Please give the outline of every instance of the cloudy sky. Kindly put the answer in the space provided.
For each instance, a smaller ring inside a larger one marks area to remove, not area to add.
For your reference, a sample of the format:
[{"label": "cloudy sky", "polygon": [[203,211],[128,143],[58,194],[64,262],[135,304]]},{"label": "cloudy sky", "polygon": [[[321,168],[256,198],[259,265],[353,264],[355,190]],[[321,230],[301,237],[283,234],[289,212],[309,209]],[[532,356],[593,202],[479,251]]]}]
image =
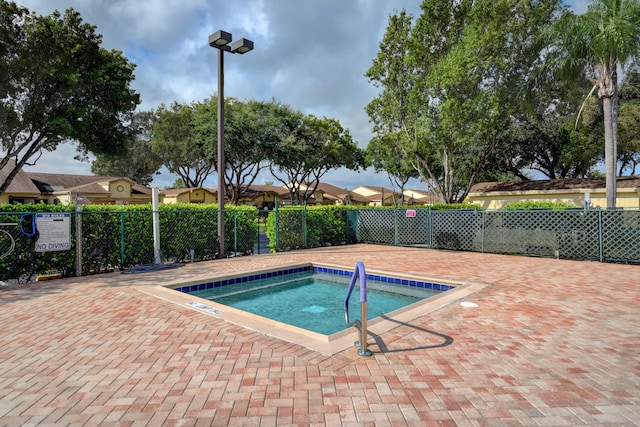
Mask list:
[{"label": "cloudy sky", "polygon": [[[122,51],[136,66],[134,88],[142,97],[141,110],[149,110],[163,103],[200,101],[213,95],[217,90],[217,51],[207,45],[208,35],[220,29],[232,33],[234,40],[244,37],[254,41],[255,49],[244,55],[225,54],[225,95],[242,99],[277,100],[305,113],[338,119],[363,149],[371,137],[369,121],[364,108],[377,95],[377,89],[363,77],[376,55],[387,25],[389,15],[404,8],[415,16],[419,15],[421,0],[106,0],[16,0],[42,16],[71,7],[79,12],[85,21],[97,27],[97,32],[103,35],[103,47]],[[35,166],[26,170],[55,173],[90,174],[90,164],[74,160],[75,147],[66,143],[51,153],[46,153]],[[361,185],[390,186],[386,174],[376,174],[372,171],[356,172],[341,170],[331,172],[322,180],[338,186],[351,188]],[[164,170],[151,185],[162,188],[173,183],[176,177]],[[567,3],[578,13],[586,11],[588,0],[572,0]],[[214,174],[204,185],[215,188],[217,178]],[[274,178],[263,176],[259,185]],[[411,183],[413,188],[424,188],[416,181]]]}]

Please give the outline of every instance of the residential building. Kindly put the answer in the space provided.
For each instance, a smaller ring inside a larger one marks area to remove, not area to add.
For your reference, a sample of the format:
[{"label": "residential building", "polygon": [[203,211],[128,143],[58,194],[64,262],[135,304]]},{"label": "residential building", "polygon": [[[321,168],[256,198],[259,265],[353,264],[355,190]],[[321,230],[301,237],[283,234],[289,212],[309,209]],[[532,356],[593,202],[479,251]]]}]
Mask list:
[{"label": "residential building", "polygon": [[405,189],[403,193],[405,199],[405,203],[409,205],[432,205],[440,202],[439,197],[432,192],[423,190],[409,189]]},{"label": "residential building", "polygon": [[382,187],[364,186],[360,186],[351,190],[351,194],[355,194],[367,200],[369,206],[392,206],[398,204],[406,204],[405,196],[402,193],[396,192],[390,189]]},{"label": "residential building", "polygon": [[213,204],[217,203],[217,191],[196,187],[198,188],[183,188],[163,190],[159,191],[159,202],[166,204],[186,203],[201,204]]},{"label": "residential building", "polygon": [[273,209],[275,206],[276,200],[286,200],[290,199],[289,191],[282,186],[264,185],[251,185],[246,190],[241,199],[241,203],[252,206],[256,206],[257,208],[262,210],[269,209]]},{"label": "residential building", "polygon": [[[0,204],[32,204],[36,203],[55,204],[95,203],[100,204],[132,204],[149,203],[151,199],[151,188],[139,185],[130,179],[125,177],[95,176],[28,172],[20,170],[16,175],[5,192],[0,195]],[[14,165],[10,165],[0,170],[0,180],[4,180]]]},{"label": "residential building", "polygon": [[[321,182],[315,189],[314,194],[309,199],[307,203],[311,205],[365,205],[369,204],[369,200],[356,193],[354,193],[344,188]],[[301,190],[306,190],[307,186],[303,184]]]},{"label": "residential building", "polygon": [[[530,201],[545,201],[569,203],[582,208],[586,204],[594,208],[606,208],[606,193],[605,178],[582,179],[572,178],[570,179],[542,180],[499,182],[488,182],[476,184],[472,187],[466,200],[466,202],[480,204],[483,209],[500,209],[511,203]],[[640,175],[617,178],[617,184],[616,207],[624,209],[640,209]]]}]

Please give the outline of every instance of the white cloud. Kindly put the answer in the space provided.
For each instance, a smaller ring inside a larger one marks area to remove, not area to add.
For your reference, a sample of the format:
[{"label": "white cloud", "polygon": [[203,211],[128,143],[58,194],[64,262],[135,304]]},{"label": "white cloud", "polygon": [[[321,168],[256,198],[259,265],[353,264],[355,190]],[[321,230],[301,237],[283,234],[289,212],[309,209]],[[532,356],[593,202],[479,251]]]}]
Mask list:
[{"label": "white cloud", "polygon": [[[304,112],[338,119],[363,148],[367,145],[371,136],[369,123],[364,108],[378,92],[363,76],[377,53],[391,13],[403,8],[416,16],[420,14],[420,0],[238,0],[18,0],[18,3],[44,15],[71,7],[79,12],[85,21],[97,26],[97,32],[103,35],[103,47],[123,51],[136,65],[134,89],[142,95],[141,109],[155,108],[161,103],[202,101],[217,92],[217,51],[207,45],[208,35],[220,29],[231,32],[235,39],[244,37],[254,41],[255,49],[244,56],[225,54],[225,95],[242,99],[277,100]],[[90,173],[90,165],[72,160],[75,152],[72,146],[62,146],[52,153],[47,153],[33,170]],[[341,186],[351,186],[355,184],[388,185],[387,176],[366,172],[335,171],[326,176],[327,182]],[[161,186],[171,184],[176,178],[164,172],[154,183],[162,182]],[[580,10],[583,0],[571,0],[572,5]]]}]

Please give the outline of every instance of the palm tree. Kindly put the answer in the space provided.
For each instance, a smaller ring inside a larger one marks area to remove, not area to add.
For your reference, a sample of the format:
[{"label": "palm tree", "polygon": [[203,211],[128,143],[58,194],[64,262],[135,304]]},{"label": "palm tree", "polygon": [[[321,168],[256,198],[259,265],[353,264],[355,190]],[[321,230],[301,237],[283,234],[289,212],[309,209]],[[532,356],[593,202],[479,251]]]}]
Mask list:
[{"label": "palm tree", "polygon": [[616,198],[617,130],[618,105],[617,76],[618,65],[622,67],[633,59],[640,51],[640,2],[636,0],[592,0],[586,13],[582,15],[570,15],[561,23],[559,35],[568,54],[568,59],[571,65],[587,71],[594,86],[603,102],[604,122],[606,189],[607,208],[615,208]]}]

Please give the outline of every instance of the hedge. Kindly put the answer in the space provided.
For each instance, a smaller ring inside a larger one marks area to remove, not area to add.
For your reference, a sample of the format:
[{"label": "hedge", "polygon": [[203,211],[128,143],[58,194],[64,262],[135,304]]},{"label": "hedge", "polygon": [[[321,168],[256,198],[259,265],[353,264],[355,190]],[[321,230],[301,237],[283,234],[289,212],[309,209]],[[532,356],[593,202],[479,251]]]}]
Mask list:
[{"label": "hedge", "polygon": [[351,206],[332,206],[293,206],[281,207],[270,212],[266,222],[266,233],[269,240],[269,246],[272,252],[278,251],[355,243],[356,236],[355,231],[355,216],[358,208]]},{"label": "hedge", "polygon": [[510,203],[504,206],[504,210],[509,210],[511,211],[518,210],[547,209],[552,210],[558,210],[575,209],[577,208],[574,204],[566,202],[539,201],[538,201],[523,201],[517,202]]},{"label": "hedge", "polygon": [[[82,227],[82,274],[129,268],[134,265],[154,263],[153,218],[151,204],[141,205],[85,205],[80,216]],[[53,272],[66,276],[76,275],[76,214],[74,206],[36,204],[32,205],[0,205],[0,222],[7,224],[18,224],[23,213],[63,212],[71,214],[71,249],[66,251],[44,252],[35,252],[35,237],[30,238],[21,233],[19,227],[14,225],[3,225],[0,229],[0,255],[6,254],[0,261],[0,281],[15,280],[22,282],[33,280],[33,276]],[[161,253],[163,261],[179,262],[210,259],[214,258],[218,250],[217,229],[217,205],[172,204],[159,206]],[[250,253],[257,240],[257,209],[249,206],[225,206],[225,253]],[[6,255],[13,239],[15,247],[11,253]]]}]

